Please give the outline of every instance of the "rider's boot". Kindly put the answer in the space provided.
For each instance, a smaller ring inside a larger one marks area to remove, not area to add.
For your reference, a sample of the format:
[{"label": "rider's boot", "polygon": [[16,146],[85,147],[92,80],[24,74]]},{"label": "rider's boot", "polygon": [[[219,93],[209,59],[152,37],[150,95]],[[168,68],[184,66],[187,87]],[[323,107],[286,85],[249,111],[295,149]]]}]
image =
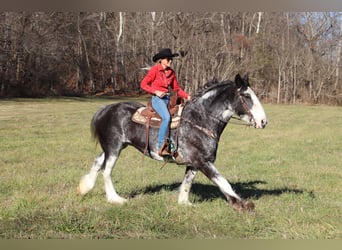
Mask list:
[{"label": "rider's boot", "polygon": [[169,144],[168,140],[165,140],[161,147],[160,147],[158,151],[158,155],[163,157],[166,156],[170,156],[169,145]]}]

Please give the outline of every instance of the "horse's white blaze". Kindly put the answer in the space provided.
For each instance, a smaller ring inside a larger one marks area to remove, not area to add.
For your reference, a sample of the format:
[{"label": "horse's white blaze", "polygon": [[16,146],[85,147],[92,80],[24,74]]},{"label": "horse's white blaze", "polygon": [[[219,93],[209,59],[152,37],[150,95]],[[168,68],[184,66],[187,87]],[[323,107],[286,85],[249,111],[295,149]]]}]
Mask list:
[{"label": "horse's white blaze", "polygon": [[106,161],[106,165],[104,170],[103,173],[103,177],[105,189],[106,193],[107,201],[111,203],[122,204],[123,204],[127,201],[126,199],[119,196],[115,190],[111,179],[111,175],[113,167],[117,159],[117,157],[115,156],[110,156]]},{"label": "horse's white blaze", "polygon": [[103,152],[100,156],[95,159],[90,171],[88,174],[83,176],[79,182],[78,191],[81,195],[84,195],[90,191],[94,186],[100,169],[103,163],[104,159],[104,154]]},{"label": "horse's white blaze", "polygon": [[250,88],[248,88],[246,92],[251,96],[253,103],[253,105],[250,111],[252,113],[254,120],[256,129],[257,128],[264,128],[267,123],[267,118],[264,110],[259,100],[252,89]]}]

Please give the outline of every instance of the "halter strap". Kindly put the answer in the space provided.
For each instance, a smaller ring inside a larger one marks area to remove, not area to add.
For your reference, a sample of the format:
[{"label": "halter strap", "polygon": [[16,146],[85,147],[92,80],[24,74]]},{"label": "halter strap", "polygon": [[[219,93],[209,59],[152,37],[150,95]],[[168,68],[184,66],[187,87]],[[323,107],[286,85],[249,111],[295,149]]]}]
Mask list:
[{"label": "halter strap", "polygon": [[240,100],[242,105],[246,112],[249,116],[250,119],[249,120],[251,124],[251,121],[255,121],[254,118],[253,114],[251,113],[249,108],[245,100],[242,96],[238,90],[237,89],[237,94]]}]

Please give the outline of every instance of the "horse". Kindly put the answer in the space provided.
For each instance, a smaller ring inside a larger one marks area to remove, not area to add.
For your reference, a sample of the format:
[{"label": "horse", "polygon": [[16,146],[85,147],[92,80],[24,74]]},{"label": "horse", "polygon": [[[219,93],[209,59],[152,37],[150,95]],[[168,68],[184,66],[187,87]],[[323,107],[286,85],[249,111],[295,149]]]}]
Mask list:
[{"label": "horse", "polygon": [[[200,171],[216,185],[224,195],[232,208],[238,211],[254,210],[254,205],[253,201],[246,201],[235,192],[230,184],[220,173],[214,165],[220,136],[233,115],[248,125],[260,129],[264,129],[268,122],[264,109],[249,83],[249,79],[247,74],[242,78],[238,73],[233,81],[229,80],[221,81],[213,80],[205,84],[203,88],[199,90],[193,98],[185,103],[181,115],[180,123],[177,129],[173,129],[170,133],[172,138],[175,138],[178,153],[183,160],[182,164],[186,166],[184,178],[179,188],[178,203],[182,205],[191,205],[189,194],[195,176]],[[112,171],[122,149],[130,145],[134,147],[146,156],[159,161],[165,161],[164,157],[158,156],[157,139],[158,129],[152,127],[149,131],[148,150],[146,150],[146,130],[145,126],[132,121],[132,116],[143,104],[136,102],[119,102],[104,106],[95,113],[91,121],[91,129],[93,137],[99,142],[103,151],[95,160],[89,172],[81,178],[78,187],[78,193],[84,195],[94,188],[95,182],[100,171],[102,171],[107,201],[114,204],[125,204],[128,200],[117,193],[111,179]]]}]

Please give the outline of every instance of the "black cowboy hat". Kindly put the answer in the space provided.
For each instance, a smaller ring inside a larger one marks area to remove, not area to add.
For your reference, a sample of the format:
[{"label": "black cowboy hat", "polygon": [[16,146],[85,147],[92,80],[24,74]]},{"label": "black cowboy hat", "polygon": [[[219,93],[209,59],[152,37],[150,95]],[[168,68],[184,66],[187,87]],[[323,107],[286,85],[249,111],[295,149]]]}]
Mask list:
[{"label": "black cowboy hat", "polygon": [[176,57],[180,55],[177,53],[175,53],[173,54],[170,48],[164,48],[162,49],[158,52],[158,53],[154,55],[152,60],[154,61],[152,62],[155,62],[159,60],[159,59],[170,58]]}]

